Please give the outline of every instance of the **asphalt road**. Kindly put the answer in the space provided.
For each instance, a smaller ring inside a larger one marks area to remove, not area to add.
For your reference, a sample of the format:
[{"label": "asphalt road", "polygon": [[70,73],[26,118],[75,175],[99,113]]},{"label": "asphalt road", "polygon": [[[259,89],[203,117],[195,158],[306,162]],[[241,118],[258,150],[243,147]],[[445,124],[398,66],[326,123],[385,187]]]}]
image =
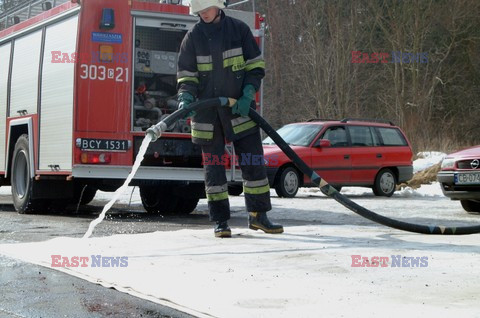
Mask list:
[{"label": "asphalt road", "polygon": [[[125,317],[193,317],[176,310],[111,289],[103,287],[51,269],[0,256],[0,318],[7,317]],[[32,214],[18,214],[14,209],[10,195],[0,195],[0,243],[11,243],[44,241],[57,237],[83,237],[91,221],[99,215],[107,202],[95,199],[88,205],[79,208],[72,206],[60,211]],[[96,228],[92,236],[110,236],[116,234],[148,233],[158,231],[171,231],[183,229],[211,229],[213,234],[213,225],[209,220],[207,213],[207,206],[204,201],[195,212],[187,216],[166,216],[146,214],[141,206],[130,206],[117,203],[111,208],[106,217]],[[247,216],[243,208],[233,208],[229,225],[235,227],[247,227]],[[290,219],[281,221],[285,225],[300,225],[313,223]]]},{"label": "asphalt road", "polygon": [[[0,317],[136,317],[191,317],[190,315],[111,289],[103,287],[51,269],[0,256]],[[9,196],[1,195],[0,200],[0,243],[32,242],[48,240],[59,236],[82,237],[91,221],[96,218],[101,211],[105,202],[93,201],[91,205],[86,206],[76,211],[76,207],[69,207],[61,213],[50,213],[31,215],[20,215],[14,209]],[[200,214],[182,218],[145,215],[140,208],[132,209],[127,206],[115,205],[103,223],[95,231],[93,236],[104,236],[117,234],[150,232],[186,228],[211,228],[208,217]]]}]

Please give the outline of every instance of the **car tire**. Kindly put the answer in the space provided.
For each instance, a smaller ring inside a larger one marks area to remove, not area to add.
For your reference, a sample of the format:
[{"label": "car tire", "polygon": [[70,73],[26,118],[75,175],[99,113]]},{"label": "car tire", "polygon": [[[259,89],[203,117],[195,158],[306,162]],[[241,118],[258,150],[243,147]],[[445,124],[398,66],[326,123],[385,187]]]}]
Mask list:
[{"label": "car tire", "polygon": [[333,188],[339,192],[341,191],[342,187],[343,186],[339,186],[335,185],[337,186],[332,186]]},{"label": "car tire", "polygon": [[396,189],[396,177],[391,169],[381,169],[378,173],[375,179],[375,182],[373,187],[373,191],[376,196],[382,196],[391,197]]},{"label": "car tire", "polygon": [[480,201],[472,200],[460,200],[462,206],[465,211],[469,213],[475,214],[479,214],[480,212]]},{"label": "car tire", "polygon": [[278,196],[281,197],[291,198],[295,197],[298,191],[300,183],[300,179],[298,171],[292,167],[287,167],[282,169],[275,185],[275,190]]}]

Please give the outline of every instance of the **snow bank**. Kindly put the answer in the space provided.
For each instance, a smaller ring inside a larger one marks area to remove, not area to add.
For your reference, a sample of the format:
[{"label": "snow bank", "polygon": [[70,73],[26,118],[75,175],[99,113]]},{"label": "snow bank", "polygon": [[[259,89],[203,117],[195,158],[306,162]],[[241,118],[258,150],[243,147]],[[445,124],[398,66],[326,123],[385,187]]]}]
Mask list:
[{"label": "snow bank", "polygon": [[413,164],[414,172],[415,173],[426,169],[442,161],[446,156],[446,154],[441,152],[431,151],[429,152],[421,152],[417,154],[418,159],[414,160]]}]

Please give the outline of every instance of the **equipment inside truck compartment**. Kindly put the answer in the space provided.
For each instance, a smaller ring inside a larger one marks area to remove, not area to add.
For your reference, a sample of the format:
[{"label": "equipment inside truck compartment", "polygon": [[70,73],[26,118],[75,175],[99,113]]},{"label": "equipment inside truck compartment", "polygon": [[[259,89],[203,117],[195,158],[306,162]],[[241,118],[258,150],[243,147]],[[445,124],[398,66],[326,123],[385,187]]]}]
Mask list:
[{"label": "equipment inside truck compartment", "polygon": [[[157,123],[177,109],[176,92],[176,78],[178,54],[181,43],[186,31],[173,29],[153,27],[136,26],[135,31],[135,55],[134,66],[133,131],[141,131],[145,130],[152,125]],[[190,133],[190,126],[186,120],[181,120],[170,127],[168,131]]]}]

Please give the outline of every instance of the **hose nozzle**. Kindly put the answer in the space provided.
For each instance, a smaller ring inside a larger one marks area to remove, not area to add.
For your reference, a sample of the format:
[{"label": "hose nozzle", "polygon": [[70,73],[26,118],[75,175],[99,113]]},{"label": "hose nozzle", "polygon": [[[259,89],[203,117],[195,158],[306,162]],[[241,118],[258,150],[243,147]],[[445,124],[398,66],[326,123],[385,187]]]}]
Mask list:
[{"label": "hose nozzle", "polygon": [[167,130],[167,125],[162,121],[152,126],[146,130],[146,135],[150,135],[151,137],[151,142],[155,142],[158,138],[160,138],[163,132]]}]

